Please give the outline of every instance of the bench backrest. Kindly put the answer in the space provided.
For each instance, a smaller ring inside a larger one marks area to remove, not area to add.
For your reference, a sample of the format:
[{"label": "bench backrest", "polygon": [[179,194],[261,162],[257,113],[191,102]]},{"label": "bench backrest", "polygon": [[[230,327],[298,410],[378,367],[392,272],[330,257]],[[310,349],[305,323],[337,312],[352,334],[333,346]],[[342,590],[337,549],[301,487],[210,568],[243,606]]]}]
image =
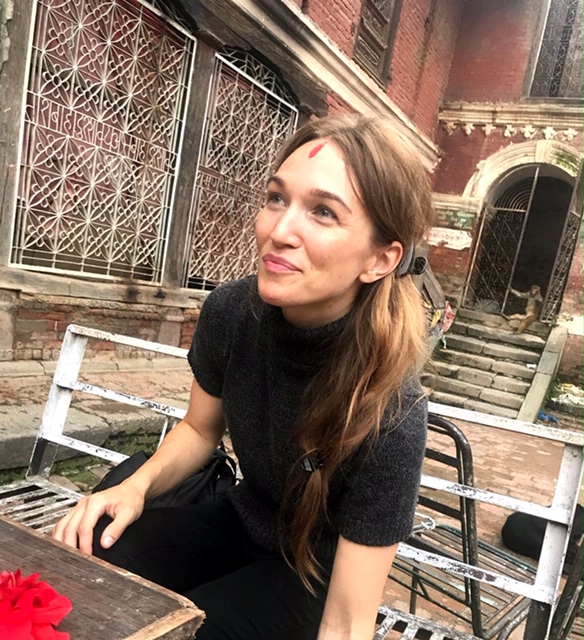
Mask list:
[{"label": "bench backrest", "polygon": [[160,440],[184,415],[186,410],[180,408],[88,383],[78,378],[89,338],[106,341],[169,356],[186,359],[187,350],[162,344],[76,325],[69,325],[66,331],[39,431],[29,466],[27,476],[39,476],[48,480],[54,460],[57,446],[64,446],[84,454],[95,456],[116,464],[128,457],[124,454],[81,440],[65,435],[64,430],[68,412],[74,392],[87,394],[139,408],[148,410],[165,417]]}]

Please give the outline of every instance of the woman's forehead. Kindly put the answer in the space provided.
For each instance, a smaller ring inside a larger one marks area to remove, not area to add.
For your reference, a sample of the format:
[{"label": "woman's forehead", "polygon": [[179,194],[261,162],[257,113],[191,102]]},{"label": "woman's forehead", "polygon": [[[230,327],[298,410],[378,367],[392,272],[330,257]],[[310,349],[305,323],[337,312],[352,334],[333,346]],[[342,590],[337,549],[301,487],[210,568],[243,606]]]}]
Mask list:
[{"label": "woman's forehead", "polygon": [[306,175],[341,183],[345,183],[351,170],[346,162],[344,154],[334,141],[327,139],[317,139],[304,144],[298,148],[284,160],[277,172],[278,175],[284,175],[293,176],[296,172]]},{"label": "woman's forehead", "polygon": [[334,194],[341,200],[353,211],[363,208],[363,200],[360,194],[359,186],[352,169],[343,152],[332,139],[317,139],[304,144],[298,148],[286,158],[272,178],[284,187],[314,194],[323,193]]}]

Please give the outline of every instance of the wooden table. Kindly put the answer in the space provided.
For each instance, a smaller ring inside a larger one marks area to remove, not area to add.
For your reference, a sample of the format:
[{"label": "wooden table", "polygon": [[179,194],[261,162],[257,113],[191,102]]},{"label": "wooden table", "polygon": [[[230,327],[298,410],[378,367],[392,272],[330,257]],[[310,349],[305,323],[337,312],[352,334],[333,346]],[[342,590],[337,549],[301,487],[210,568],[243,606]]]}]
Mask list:
[{"label": "wooden table", "polygon": [[190,601],[185,598],[98,559],[86,555],[10,519],[0,516],[0,570],[14,571],[20,567],[25,576],[31,573],[40,573],[42,579],[71,600],[73,608],[69,615],[59,624],[58,630],[70,633],[72,640],[95,640],[99,638],[106,640],[192,640],[205,615]]}]

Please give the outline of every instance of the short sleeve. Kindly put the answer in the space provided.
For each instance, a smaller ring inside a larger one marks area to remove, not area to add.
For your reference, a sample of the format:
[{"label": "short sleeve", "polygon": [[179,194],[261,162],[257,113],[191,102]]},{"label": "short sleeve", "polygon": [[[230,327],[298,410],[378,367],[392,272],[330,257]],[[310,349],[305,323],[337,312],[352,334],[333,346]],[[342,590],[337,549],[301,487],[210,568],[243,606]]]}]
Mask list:
[{"label": "short sleeve", "polygon": [[229,320],[233,315],[233,305],[234,299],[233,282],[213,290],[206,299],[202,307],[191,346],[188,353],[187,357],[195,378],[204,391],[216,397],[222,397],[224,375],[228,349]]},{"label": "short sleeve", "polygon": [[373,446],[354,467],[340,501],[340,508],[335,519],[337,532],[353,542],[371,546],[389,546],[406,539],[411,535],[426,445],[428,409],[426,397],[421,393],[402,398],[401,409],[397,414],[388,409],[385,414],[381,434]]}]

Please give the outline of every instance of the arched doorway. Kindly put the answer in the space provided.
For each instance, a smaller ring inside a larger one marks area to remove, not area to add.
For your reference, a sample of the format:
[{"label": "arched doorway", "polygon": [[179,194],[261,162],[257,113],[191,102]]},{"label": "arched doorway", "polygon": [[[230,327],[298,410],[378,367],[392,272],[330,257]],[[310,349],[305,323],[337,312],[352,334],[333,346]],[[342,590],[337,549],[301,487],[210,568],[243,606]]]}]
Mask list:
[{"label": "arched doorway", "polygon": [[512,169],[493,184],[486,198],[475,245],[472,265],[463,297],[463,306],[487,312],[511,314],[524,311],[525,302],[511,294],[511,289],[526,291],[533,285],[540,286],[544,299],[541,320],[551,320],[558,310],[581,219],[574,202],[575,179],[553,165],[532,163]]}]

